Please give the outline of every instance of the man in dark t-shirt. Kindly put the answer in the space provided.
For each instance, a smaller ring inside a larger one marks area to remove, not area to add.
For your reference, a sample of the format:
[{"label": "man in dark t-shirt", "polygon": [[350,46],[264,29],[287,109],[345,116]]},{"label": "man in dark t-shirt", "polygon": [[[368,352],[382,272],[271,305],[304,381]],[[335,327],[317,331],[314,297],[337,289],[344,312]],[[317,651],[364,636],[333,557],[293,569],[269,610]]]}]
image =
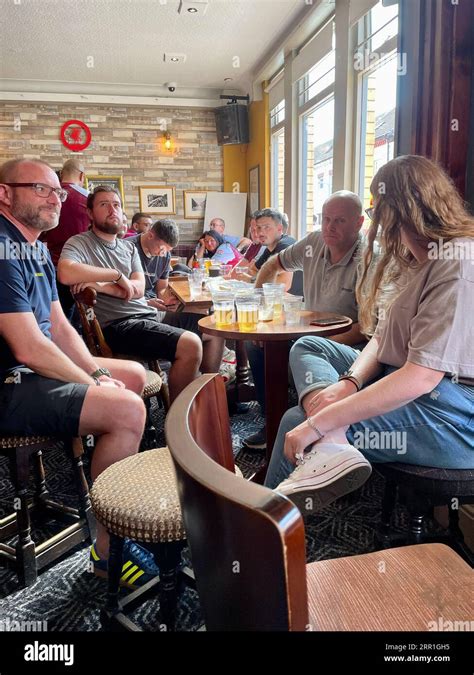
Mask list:
[{"label": "man in dark t-shirt", "polygon": [[[81,338],[68,322],[58,300],[54,268],[45,245],[37,240],[40,234],[57,227],[62,204],[68,196],[51,167],[40,160],[11,160],[0,166],[0,435],[83,436],[93,433],[97,438],[91,465],[92,480],[111,464],[137,452],[144,427],[146,412],[140,396],[145,383],[145,371],[139,363],[120,360],[96,358],[90,354]],[[144,584],[159,572],[148,554],[142,550],[134,554],[126,544],[127,565],[134,564],[142,571],[140,579]],[[107,572],[108,536],[106,530],[97,522],[97,540],[94,546],[94,571]],[[109,280],[116,278],[116,270],[111,270]]]}]

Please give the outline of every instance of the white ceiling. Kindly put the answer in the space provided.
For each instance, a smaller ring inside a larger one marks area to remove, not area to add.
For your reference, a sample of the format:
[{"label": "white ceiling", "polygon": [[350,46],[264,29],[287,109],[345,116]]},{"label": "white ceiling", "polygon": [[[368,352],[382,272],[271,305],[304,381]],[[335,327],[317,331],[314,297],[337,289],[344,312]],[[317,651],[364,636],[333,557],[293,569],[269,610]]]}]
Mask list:
[{"label": "white ceiling", "polygon": [[[169,94],[163,85],[171,80],[177,83],[176,96],[216,93],[226,89],[249,93],[253,71],[266,55],[278,48],[282,37],[309,8],[305,0],[210,0],[205,15],[178,14],[179,0],[18,0],[0,0],[0,77],[5,91],[33,91],[57,93],[125,94],[145,96]],[[184,52],[187,57],[185,64],[164,63],[164,52]],[[232,82],[223,82],[226,77],[232,77]]]}]

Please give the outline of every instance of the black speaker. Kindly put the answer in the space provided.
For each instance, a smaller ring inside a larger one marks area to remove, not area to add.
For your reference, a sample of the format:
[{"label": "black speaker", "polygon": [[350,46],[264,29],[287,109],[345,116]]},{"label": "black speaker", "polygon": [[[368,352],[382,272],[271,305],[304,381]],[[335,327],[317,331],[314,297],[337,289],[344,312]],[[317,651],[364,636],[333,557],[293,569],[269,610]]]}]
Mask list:
[{"label": "black speaker", "polygon": [[238,144],[244,144],[249,143],[249,132],[248,109],[246,105],[232,104],[229,104],[215,108],[217,140],[219,145]]}]

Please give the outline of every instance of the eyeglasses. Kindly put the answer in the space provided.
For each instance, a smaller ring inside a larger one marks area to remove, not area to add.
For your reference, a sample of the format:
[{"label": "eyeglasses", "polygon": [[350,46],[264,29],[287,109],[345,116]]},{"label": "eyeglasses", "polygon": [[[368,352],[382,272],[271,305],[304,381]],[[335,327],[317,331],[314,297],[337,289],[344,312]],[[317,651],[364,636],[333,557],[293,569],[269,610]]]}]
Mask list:
[{"label": "eyeglasses", "polygon": [[35,193],[39,196],[43,198],[49,198],[52,192],[54,192],[61,202],[65,202],[68,195],[67,191],[61,188],[54,188],[44,184],[38,183],[4,183],[11,187],[30,187],[34,189]]},{"label": "eyeglasses", "polygon": [[365,212],[369,219],[373,221],[374,207],[371,207],[367,209],[366,208]]}]

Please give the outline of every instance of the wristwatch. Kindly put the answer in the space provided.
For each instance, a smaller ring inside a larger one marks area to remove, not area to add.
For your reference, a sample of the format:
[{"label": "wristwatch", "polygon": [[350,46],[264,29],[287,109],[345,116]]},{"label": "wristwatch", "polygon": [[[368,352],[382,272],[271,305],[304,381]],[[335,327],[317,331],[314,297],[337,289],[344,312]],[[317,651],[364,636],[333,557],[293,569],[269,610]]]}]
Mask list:
[{"label": "wristwatch", "polygon": [[351,380],[349,381],[353,382],[357,389],[357,391],[358,391],[362,390],[363,384],[359,378],[355,375],[353,373],[350,369],[348,372],[343,375],[339,376],[339,377],[338,381],[347,380]]},{"label": "wristwatch", "polygon": [[110,371],[106,368],[101,367],[89,375],[94,379],[97,379],[104,375],[110,377],[111,377],[111,375]]}]

